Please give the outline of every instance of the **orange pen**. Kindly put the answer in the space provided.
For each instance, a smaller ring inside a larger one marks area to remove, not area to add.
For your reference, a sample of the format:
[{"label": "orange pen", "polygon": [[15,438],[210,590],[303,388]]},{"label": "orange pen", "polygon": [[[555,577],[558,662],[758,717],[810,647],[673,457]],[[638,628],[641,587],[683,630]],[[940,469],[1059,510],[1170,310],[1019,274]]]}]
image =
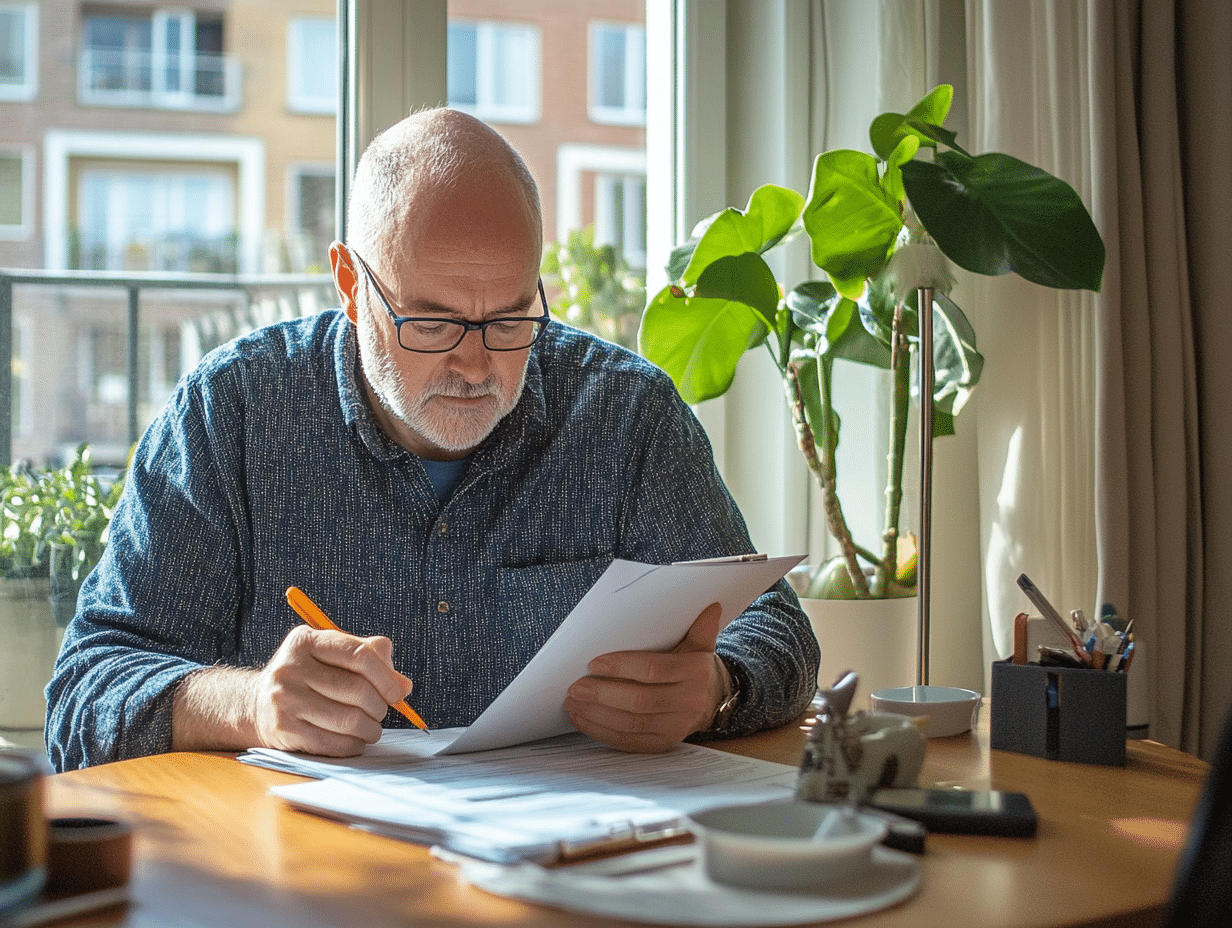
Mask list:
[{"label": "orange pen", "polygon": [[[304,592],[295,586],[290,586],[286,592],[286,599],[291,608],[311,627],[320,630],[329,630],[342,631]],[[430,731],[422,719],[409,705],[405,699],[391,705],[418,728],[428,733]]]}]

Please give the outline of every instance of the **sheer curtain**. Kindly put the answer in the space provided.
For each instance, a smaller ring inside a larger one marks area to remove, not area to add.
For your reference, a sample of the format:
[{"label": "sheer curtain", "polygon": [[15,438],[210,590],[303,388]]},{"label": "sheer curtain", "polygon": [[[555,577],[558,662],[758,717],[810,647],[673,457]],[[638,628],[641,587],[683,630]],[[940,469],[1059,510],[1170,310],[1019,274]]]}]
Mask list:
[{"label": "sheer curtain", "polygon": [[1008,619],[1022,607],[1013,579],[1023,569],[1062,606],[1094,609],[1107,600],[1132,620],[1142,650],[1130,680],[1130,723],[1149,724],[1151,737],[1196,753],[1211,750],[1232,691],[1232,678],[1223,670],[1232,632],[1225,608],[1232,548],[1222,530],[1232,505],[1231,425],[1221,365],[1229,332],[1232,265],[1226,260],[1232,156],[1232,90],[1226,63],[1232,47],[1232,8],[1221,0],[1181,0],[1173,5],[1143,0],[1033,0],[1027,3],[967,0],[973,144],[1022,156],[1069,180],[1088,203],[1109,249],[1100,295],[1044,292],[1012,280],[978,281],[981,347],[989,361],[979,389],[979,471],[989,652],[1006,653]]}]

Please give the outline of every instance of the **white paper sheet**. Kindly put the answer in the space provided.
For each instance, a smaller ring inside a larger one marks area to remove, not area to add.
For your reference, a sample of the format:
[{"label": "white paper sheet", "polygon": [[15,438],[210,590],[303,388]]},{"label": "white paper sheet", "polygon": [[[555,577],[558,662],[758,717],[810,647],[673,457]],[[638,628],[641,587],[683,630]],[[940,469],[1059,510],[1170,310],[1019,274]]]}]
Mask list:
[{"label": "white paper sheet", "polygon": [[576,734],[481,753],[441,756],[432,752],[459,730],[428,735],[414,730],[390,730],[361,757],[338,759],[293,754],[269,749],[251,749],[239,758],[248,763],[324,779],[273,788],[272,792],[303,808],[327,814],[381,833],[423,843],[438,844],[475,857],[504,862],[525,859],[549,860],[561,852],[561,843],[582,844],[621,836],[634,828],[657,829],[680,824],[681,815],[710,805],[791,798],[798,773],[796,768],[686,743],[660,755],[623,753]]},{"label": "white paper sheet", "polygon": [[569,686],[587,673],[590,660],[604,653],[627,650],[668,651],[679,643],[702,610],[716,601],[722,607],[721,628],[729,623],[803,559],[803,555],[747,560],[725,558],[668,565],[651,565],[616,559],[516,678],[461,735],[440,750],[444,754],[489,750],[563,734],[574,730],[562,706]]}]

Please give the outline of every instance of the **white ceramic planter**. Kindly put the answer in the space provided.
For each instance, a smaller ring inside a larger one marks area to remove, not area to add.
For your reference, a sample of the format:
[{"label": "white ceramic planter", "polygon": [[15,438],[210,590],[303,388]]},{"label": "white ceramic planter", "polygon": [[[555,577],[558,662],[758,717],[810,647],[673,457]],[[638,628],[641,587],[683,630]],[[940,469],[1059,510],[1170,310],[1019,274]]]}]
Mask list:
[{"label": "white ceramic planter", "polygon": [[0,580],[0,729],[19,730],[43,730],[46,707],[43,690],[50,678],[62,634],[56,627],[49,601],[49,580]]},{"label": "white ceramic planter", "polygon": [[917,630],[918,608],[916,597],[876,600],[826,600],[801,597],[801,604],[810,621],[821,650],[818,686],[826,690],[848,669],[859,674],[859,683],[853,708],[869,708],[868,695],[880,689],[912,685],[916,682],[917,664]]}]

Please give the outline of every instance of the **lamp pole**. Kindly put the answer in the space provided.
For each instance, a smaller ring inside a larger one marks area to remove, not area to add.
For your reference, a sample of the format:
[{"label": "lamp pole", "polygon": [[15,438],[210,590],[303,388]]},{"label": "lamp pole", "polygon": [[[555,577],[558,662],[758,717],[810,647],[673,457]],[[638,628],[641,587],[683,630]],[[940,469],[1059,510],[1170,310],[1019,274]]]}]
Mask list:
[{"label": "lamp pole", "polygon": [[929,683],[930,597],[932,480],[934,355],[933,348],[933,287],[920,287],[917,291],[917,307],[919,342],[920,458],[920,507],[919,544],[917,556],[918,650],[917,683],[924,686]]}]

